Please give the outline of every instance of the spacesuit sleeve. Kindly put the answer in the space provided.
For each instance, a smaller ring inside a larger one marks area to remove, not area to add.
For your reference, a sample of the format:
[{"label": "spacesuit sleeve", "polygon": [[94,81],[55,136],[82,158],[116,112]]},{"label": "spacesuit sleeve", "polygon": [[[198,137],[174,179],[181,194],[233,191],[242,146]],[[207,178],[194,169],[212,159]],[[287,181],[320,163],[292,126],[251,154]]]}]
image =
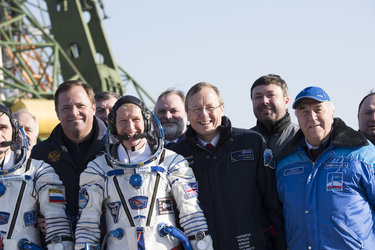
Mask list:
[{"label": "spacesuit sleeve", "polygon": [[100,231],[99,227],[100,223],[100,219],[102,212],[102,204],[104,199],[105,173],[99,166],[106,163],[101,161],[102,157],[90,162],[80,177],[79,211],[79,218],[77,224],[75,235],[75,249],[80,249],[84,248],[86,243],[93,244],[100,242]]},{"label": "spacesuit sleeve", "polygon": [[169,164],[167,167],[168,175],[168,180],[171,186],[172,190],[180,215],[180,224],[183,228],[186,235],[189,236],[195,235],[198,232],[202,231],[204,232],[208,230],[208,228],[205,217],[203,212],[199,206],[198,199],[198,184],[195,178],[193,171],[189,166],[187,161],[180,155],[174,154],[176,155],[172,155],[173,160]]},{"label": "spacesuit sleeve", "polygon": [[[72,249],[73,241],[70,225],[65,210],[65,189],[60,179],[51,166],[41,161],[33,160],[32,164],[36,165],[37,168],[34,175],[35,187],[34,191],[38,197],[40,212],[45,218],[46,224],[46,235],[45,239],[47,243],[52,241],[50,240],[55,237],[61,238],[65,246],[71,246],[65,249]],[[48,243],[49,248],[57,243]]]}]

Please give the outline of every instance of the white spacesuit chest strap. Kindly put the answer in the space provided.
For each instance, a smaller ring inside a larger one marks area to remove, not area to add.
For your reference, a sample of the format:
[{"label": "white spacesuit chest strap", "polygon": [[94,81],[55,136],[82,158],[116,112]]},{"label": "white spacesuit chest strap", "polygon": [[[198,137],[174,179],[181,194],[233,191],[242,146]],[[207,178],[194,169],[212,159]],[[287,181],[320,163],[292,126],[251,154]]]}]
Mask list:
[{"label": "white spacesuit chest strap", "polygon": [[[9,231],[7,235],[7,239],[11,239],[16,222],[16,218],[17,219],[20,207],[20,204],[22,200],[26,184],[26,182],[27,181],[23,180],[17,200],[14,211],[13,215],[9,229]],[[25,172],[26,172],[30,169],[31,159],[32,158],[28,158],[26,165]]]},{"label": "white spacesuit chest strap", "polygon": [[[124,209],[129,221],[130,225],[135,228],[135,225],[126,202],[123,194],[119,185],[117,178],[117,176],[114,176],[113,179],[115,186],[117,192],[119,196]],[[156,197],[158,187],[160,178],[160,174],[158,172],[157,175],[155,182],[152,198],[150,205],[148,214],[146,222],[146,226],[149,226],[150,224],[152,213],[152,209],[154,205]],[[159,161],[159,165],[164,161],[165,153],[165,149],[163,149]],[[108,165],[112,167],[112,165],[106,154],[105,158]]]}]

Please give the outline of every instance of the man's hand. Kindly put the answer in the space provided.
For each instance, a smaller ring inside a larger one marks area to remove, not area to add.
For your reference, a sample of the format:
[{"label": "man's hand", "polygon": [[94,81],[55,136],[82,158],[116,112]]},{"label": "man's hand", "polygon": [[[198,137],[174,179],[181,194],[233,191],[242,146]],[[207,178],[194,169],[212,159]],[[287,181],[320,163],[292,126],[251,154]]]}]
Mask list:
[{"label": "man's hand", "polygon": [[40,230],[43,234],[45,237],[46,233],[46,224],[44,216],[43,216],[39,214],[39,215],[37,219],[37,223]]}]

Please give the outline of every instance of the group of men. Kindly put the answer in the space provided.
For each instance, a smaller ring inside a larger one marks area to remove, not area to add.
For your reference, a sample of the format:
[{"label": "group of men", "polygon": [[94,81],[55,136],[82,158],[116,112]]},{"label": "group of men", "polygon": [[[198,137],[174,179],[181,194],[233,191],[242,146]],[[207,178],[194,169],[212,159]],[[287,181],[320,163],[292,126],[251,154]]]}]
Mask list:
[{"label": "group of men", "polygon": [[[73,237],[63,226],[60,233],[52,230],[50,215],[42,203],[51,204],[61,211],[66,203],[67,215],[59,214],[62,225],[68,220],[75,234],[75,249],[95,247],[101,242],[107,243],[108,249],[171,249],[179,245],[177,237],[184,247],[187,240],[194,249],[369,249],[375,245],[375,182],[374,178],[375,148],[369,141],[375,142],[375,93],[371,93],[361,100],[358,111],[359,132],[347,127],[342,120],[333,117],[334,107],[327,93],[320,87],[308,87],[300,92],[293,103],[299,126],[291,122],[288,106],[290,101],[286,82],[278,75],[270,74],[258,78],[252,86],[250,94],[257,123],[251,130],[232,127],[230,120],[224,113],[224,102],[216,86],[202,81],[190,88],[185,97],[181,91],[168,90],[159,95],[152,114],[139,99],[132,96],[121,97],[111,92],[100,93],[95,96],[91,87],[80,81],[70,81],[60,84],[54,96],[56,112],[60,122],[48,139],[35,145],[32,150],[30,158],[41,160],[34,172],[50,170],[51,180],[46,179],[46,186],[28,192],[40,192],[39,201],[33,201],[36,207],[16,215],[10,210],[0,212],[5,247],[22,238],[17,234],[7,235],[11,223],[7,218],[14,217],[25,220],[17,229],[37,223],[44,231],[44,245],[52,249],[72,249]],[[16,137],[10,138],[1,135],[0,160],[9,162],[7,141],[17,141]],[[33,176],[26,165],[19,164],[14,174]],[[3,109],[0,117],[12,124],[11,111]],[[183,232],[187,237],[185,242],[176,234],[161,233],[163,228],[170,232]],[[24,124],[25,134],[31,146],[36,141]],[[114,236],[119,228],[123,230],[124,238]],[[28,240],[38,242],[34,226],[33,236]],[[17,126],[2,126],[14,133]],[[39,175],[30,178],[38,183]],[[10,173],[3,171],[4,177]],[[18,116],[20,124],[23,118]],[[102,231],[108,231],[104,237]],[[54,200],[57,195],[61,200]]]}]

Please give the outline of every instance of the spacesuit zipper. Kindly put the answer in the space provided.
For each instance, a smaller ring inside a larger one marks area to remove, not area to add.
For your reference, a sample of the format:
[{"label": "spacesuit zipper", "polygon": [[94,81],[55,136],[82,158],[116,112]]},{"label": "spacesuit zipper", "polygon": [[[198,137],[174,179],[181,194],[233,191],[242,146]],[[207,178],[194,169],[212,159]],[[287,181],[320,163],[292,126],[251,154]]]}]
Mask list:
[{"label": "spacesuit zipper", "polygon": [[[17,199],[16,204],[11,222],[9,229],[9,231],[7,235],[7,239],[11,239],[14,229],[18,215],[24,192],[26,184],[26,181],[24,180],[21,185],[20,192]],[[25,172],[26,172],[29,170],[31,162],[31,158],[29,158],[26,165]]]}]

